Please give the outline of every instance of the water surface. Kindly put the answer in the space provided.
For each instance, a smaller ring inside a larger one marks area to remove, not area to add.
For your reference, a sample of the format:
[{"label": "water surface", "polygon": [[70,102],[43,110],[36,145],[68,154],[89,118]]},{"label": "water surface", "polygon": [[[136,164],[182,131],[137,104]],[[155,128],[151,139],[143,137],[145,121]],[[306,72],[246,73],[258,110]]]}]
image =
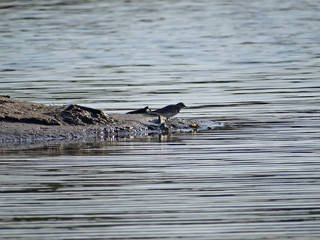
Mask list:
[{"label": "water surface", "polygon": [[163,136],[141,136],[134,138],[115,138],[90,142],[56,143],[40,143],[1,150],[0,179],[0,220],[1,236],[6,239],[319,239],[320,235],[320,163],[320,117],[319,69],[320,61],[319,31],[320,5],[316,0],[299,1],[181,1],[0,1],[0,93],[24,100],[48,104],[79,104],[119,113],[146,106],[154,108],[181,101],[188,105],[178,116],[188,118],[193,117],[227,123],[231,128]]}]

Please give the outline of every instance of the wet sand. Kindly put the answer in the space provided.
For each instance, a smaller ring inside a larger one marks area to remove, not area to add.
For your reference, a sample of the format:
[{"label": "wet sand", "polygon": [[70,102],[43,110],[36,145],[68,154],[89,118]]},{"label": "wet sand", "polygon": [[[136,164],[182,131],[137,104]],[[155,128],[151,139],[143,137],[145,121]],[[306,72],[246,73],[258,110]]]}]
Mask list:
[{"label": "wet sand", "polygon": [[0,144],[49,141],[58,140],[60,141],[80,139],[106,138],[112,136],[122,136],[148,134],[164,134],[182,129],[191,131],[197,128],[198,124],[191,120],[177,118],[173,118],[170,122],[160,122],[157,116],[145,114],[109,114],[105,113],[101,110],[78,105],[58,106],[51,106],[14,99],[7,96],[0,96]]}]

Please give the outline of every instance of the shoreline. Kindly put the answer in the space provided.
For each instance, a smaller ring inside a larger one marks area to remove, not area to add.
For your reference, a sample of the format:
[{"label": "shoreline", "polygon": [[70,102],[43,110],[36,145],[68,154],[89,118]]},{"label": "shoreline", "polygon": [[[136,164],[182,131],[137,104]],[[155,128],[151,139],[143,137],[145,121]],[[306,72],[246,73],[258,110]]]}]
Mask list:
[{"label": "shoreline", "polygon": [[170,123],[164,122],[160,123],[157,116],[145,114],[108,114],[99,109],[90,108],[78,105],[60,106],[51,106],[14,99],[9,96],[0,96],[0,146],[3,145],[25,143],[55,141],[67,141],[78,140],[107,139],[113,136],[134,136],[152,134],[166,134],[181,131],[188,132],[195,131],[200,127],[200,123],[194,120],[177,118],[170,119]]}]

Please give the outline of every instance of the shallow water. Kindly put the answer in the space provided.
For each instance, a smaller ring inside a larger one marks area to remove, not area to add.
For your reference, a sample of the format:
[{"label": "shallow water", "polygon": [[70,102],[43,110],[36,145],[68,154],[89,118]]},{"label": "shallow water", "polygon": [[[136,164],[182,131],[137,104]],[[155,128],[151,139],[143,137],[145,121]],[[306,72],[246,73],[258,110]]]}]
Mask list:
[{"label": "shallow water", "polygon": [[187,118],[193,117],[227,123],[231,128],[163,136],[141,136],[134,138],[113,138],[108,141],[32,144],[28,150],[22,146],[2,152],[0,170],[1,174],[0,217],[1,236],[6,239],[319,239],[320,235],[320,163],[320,109],[319,74],[320,56],[319,33],[320,5],[316,0],[302,1],[172,1],[0,1],[0,93],[21,99],[48,104],[78,104],[121,113],[148,105],[153,108],[182,101],[190,107],[178,115]]}]

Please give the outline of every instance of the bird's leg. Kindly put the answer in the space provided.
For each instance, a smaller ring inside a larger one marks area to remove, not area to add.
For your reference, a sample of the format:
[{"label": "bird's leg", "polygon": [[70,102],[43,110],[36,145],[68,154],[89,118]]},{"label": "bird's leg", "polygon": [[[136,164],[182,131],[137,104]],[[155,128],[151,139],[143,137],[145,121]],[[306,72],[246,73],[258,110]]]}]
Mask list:
[{"label": "bird's leg", "polygon": [[165,118],[163,116],[159,115],[158,116],[158,123],[160,124],[165,123]]},{"label": "bird's leg", "polygon": [[175,128],[176,128],[178,127],[169,121],[170,118],[166,118],[165,122],[166,120],[166,124],[167,123],[171,126]]}]

